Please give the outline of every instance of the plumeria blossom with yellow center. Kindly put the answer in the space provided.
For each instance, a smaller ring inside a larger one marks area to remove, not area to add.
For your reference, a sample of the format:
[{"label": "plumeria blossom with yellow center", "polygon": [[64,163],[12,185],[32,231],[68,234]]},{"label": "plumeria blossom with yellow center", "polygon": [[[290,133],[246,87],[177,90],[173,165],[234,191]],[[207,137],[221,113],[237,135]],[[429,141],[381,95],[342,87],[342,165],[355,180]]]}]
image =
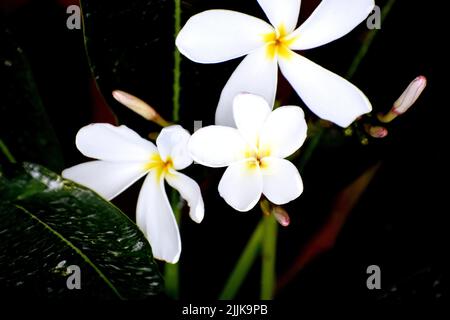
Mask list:
[{"label": "plumeria blossom with yellow center", "polygon": [[282,106],[273,111],[264,98],[251,94],[239,94],[234,98],[233,109],[234,118],[237,128],[217,125],[205,127],[198,130],[192,135],[189,144],[189,150],[194,160],[203,165],[211,167],[228,167],[225,172],[219,184],[219,193],[230,206],[239,211],[248,211],[256,205],[263,194],[273,203],[279,205],[287,203],[299,197],[303,190],[303,183],[297,168],[285,158],[291,155],[301,147],[307,135],[307,127],[302,109],[295,106]]},{"label": "plumeria blossom with yellow center", "polygon": [[200,223],[204,215],[204,205],[199,186],[195,181],[178,171],[190,166],[193,161],[187,149],[190,134],[178,124],[163,128],[156,141],[156,146],[151,142],[140,137],[137,133],[125,126],[116,127],[109,124],[98,123],[89,125],[80,129],[76,137],[76,146],[85,156],[99,160],[87,162],[74,166],[63,171],[63,177],[70,179],[95,191],[108,200],[112,199],[118,195],[143,176],[147,175],[140,192],[136,210],[136,223],[149,240],[155,258],[175,264],[179,259],[181,251],[181,241],[177,223],[166,194],[164,181],[179,192],[187,202],[190,208],[190,216],[195,222]]},{"label": "plumeria blossom with yellow center", "polygon": [[347,34],[366,18],[374,7],[374,0],[323,0],[312,14],[300,27],[296,28],[301,4],[301,0],[257,0],[270,21],[271,25],[257,18],[231,10],[208,10],[191,17],[177,36],[176,44],[181,53],[193,61],[200,63],[217,63],[247,55],[228,80],[221,94],[216,113],[216,124],[231,126],[235,126],[232,109],[232,101],[238,93],[247,92],[259,95],[265,98],[269,105],[273,105],[276,93],[278,67],[307,106],[320,118],[331,121],[345,128],[361,115],[371,111],[371,104],[364,94],[348,81],[316,64],[293,51],[315,48],[333,41]]}]

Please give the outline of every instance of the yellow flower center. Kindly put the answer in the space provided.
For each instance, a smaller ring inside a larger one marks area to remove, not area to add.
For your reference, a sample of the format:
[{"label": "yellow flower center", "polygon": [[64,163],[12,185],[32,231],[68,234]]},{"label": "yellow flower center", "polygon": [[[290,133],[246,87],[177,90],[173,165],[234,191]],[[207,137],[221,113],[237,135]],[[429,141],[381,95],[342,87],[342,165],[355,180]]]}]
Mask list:
[{"label": "yellow flower center", "polygon": [[292,44],[297,38],[292,36],[292,35],[287,33],[284,25],[280,25],[276,30],[263,36],[266,44],[266,51],[268,59],[273,59],[277,56],[288,59],[292,56],[292,52],[289,48]]},{"label": "yellow flower center", "polygon": [[170,169],[173,169],[173,160],[169,157],[164,161],[163,161],[158,153],[153,153],[149,161],[146,165],[146,170],[156,170],[156,176],[158,180],[162,175],[170,174]]},{"label": "yellow flower center", "polygon": [[256,168],[265,169],[267,165],[263,158],[270,156],[270,149],[268,148],[257,148],[257,150],[252,149],[248,148],[245,153],[245,157],[247,160],[249,169],[254,169]]}]

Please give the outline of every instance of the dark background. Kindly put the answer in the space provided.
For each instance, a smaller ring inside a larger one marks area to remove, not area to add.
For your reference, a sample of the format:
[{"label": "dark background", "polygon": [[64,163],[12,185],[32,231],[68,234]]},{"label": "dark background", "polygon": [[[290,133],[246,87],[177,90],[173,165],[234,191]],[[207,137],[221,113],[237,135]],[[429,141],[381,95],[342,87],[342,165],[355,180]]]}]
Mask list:
[{"label": "dark background", "polygon": [[[443,155],[448,148],[447,129],[448,102],[446,85],[447,53],[443,46],[447,40],[444,9],[439,2],[397,0],[352,81],[370,98],[375,112],[386,112],[412,79],[421,74],[428,78],[428,88],[415,106],[389,126],[390,136],[380,141],[370,139],[369,145],[363,146],[356,135],[344,138],[341,130],[328,129],[302,174],[305,186],[304,195],[286,207],[292,221],[289,228],[279,228],[277,271],[280,276],[286,272],[309,240],[327,221],[337,194],[370,166],[381,161],[380,169],[341,230],[334,247],[308,264],[276,297],[280,301],[295,301],[300,304],[341,302],[380,304],[423,302],[442,302],[448,300],[449,274],[448,257],[448,162]],[[114,112],[119,122],[134,129],[144,136],[159,129],[113,101],[110,94],[113,89],[122,89],[136,95],[149,103],[167,118],[171,118],[173,51],[173,5],[171,1],[83,1],[86,31],[66,29],[66,6],[77,1],[50,1],[1,1],[2,53],[1,69],[3,105],[14,107],[0,111],[0,132],[16,158],[43,164],[58,172],[84,160],[74,146],[74,137],[79,128],[91,122],[115,122]],[[186,171],[201,184],[206,207],[205,220],[197,226],[184,215],[182,225],[183,253],[180,261],[182,298],[215,300],[260,216],[257,208],[244,214],[233,211],[218,195],[217,186],[223,171],[193,166]],[[212,123],[220,91],[240,59],[216,65],[201,65],[182,59],[182,87],[181,124],[192,132],[194,120],[202,120],[204,125]],[[326,46],[305,52],[305,56],[340,75],[345,75],[367,31],[363,24],[349,35]],[[15,73],[5,60],[15,47],[21,47],[47,116],[33,122],[33,115],[22,112],[24,92],[11,78]],[[213,8],[226,8],[265,17],[255,1],[220,1],[191,0],[183,2],[183,22],[194,13]],[[28,128],[39,132],[41,124],[54,133],[55,139],[44,142],[45,148],[59,148],[61,162],[38,145],[26,148],[14,138],[24,133],[15,133],[16,122],[29,121]],[[256,263],[238,297],[258,299],[260,266]],[[113,201],[132,218],[139,185],[135,185]],[[382,273],[382,290],[369,291],[366,286],[366,267],[373,264],[379,265]],[[303,104],[285,81],[280,80],[279,98],[283,104]],[[319,2],[303,0],[300,21],[304,20]],[[387,1],[376,1],[381,7]]]}]

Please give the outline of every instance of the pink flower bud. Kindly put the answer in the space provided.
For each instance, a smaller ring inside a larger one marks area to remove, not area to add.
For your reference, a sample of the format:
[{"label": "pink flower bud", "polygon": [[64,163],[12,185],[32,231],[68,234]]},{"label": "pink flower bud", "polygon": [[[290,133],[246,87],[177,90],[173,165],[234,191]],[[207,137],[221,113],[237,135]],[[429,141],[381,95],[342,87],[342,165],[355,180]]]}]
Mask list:
[{"label": "pink flower bud", "polygon": [[126,92],[119,90],[114,90],[112,93],[113,97],[119,102],[141,116],[147,120],[154,122],[158,124],[163,127],[169,126],[171,124],[164,119],[157,113],[155,109],[142,100]]},{"label": "pink flower bud", "polygon": [[379,126],[370,126],[367,131],[371,137],[376,138],[384,138],[388,135],[388,131],[386,128]]},{"label": "pink flower bud", "polygon": [[289,215],[282,207],[278,206],[274,206],[272,210],[273,214],[277,221],[281,226],[285,227],[289,226],[290,222],[290,218]]},{"label": "pink flower bud", "polygon": [[414,104],[421,94],[425,88],[427,84],[427,80],[425,76],[419,76],[412,81],[403,93],[397,100],[394,104],[392,110],[395,114],[399,115],[404,113]]},{"label": "pink flower bud", "polygon": [[384,123],[388,123],[395,119],[399,115],[404,114],[417,100],[425,88],[427,84],[427,80],[425,76],[419,76],[413,80],[398,99],[394,102],[393,106],[390,111],[386,115],[378,114],[378,119]]}]

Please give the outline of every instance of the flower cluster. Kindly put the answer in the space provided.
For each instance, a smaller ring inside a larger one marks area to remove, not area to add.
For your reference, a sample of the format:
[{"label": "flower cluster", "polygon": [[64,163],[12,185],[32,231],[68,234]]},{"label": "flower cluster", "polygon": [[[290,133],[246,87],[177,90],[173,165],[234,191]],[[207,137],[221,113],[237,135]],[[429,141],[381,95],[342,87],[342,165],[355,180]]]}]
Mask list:
[{"label": "flower cluster", "polygon": [[346,80],[294,52],[293,50],[305,50],[321,46],[344,36],[364,20],[375,6],[374,0],[323,0],[314,12],[301,26],[296,29],[300,8],[300,0],[257,0],[269,19],[271,25],[260,19],[234,11],[224,10],[211,10],[200,13],[190,18],[177,37],[176,44],[181,53],[191,60],[201,63],[217,63],[247,55],[228,80],[221,94],[216,113],[216,124],[233,126],[232,101],[239,92],[247,92],[259,95],[265,98],[269,105],[273,106],[276,93],[278,64],[282,73],[310,109],[322,119],[329,120],[345,128],[361,115],[372,110],[371,104],[362,92]]},{"label": "flower cluster", "polygon": [[[276,205],[285,204],[299,197],[303,190],[303,183],[297,168],[285,158],[296,152],[307,138],[307,127],[302,109],[296,106],[283,106],[273,110],[276,92],[278,67],[308,107],[320,117],[345,127],[361,115],[372,110],[370,103],[361,91],[344,79],[292,51],[314,48],[338,39],[356,27],[373,10],[374,0],[323,0],[311,16],[296,29],[301,0],[257,0],[271,23],[237,12],[226,10],[208,10],[190,18],[177,37],[176,44],[181,53],[193,61],[204,63],[216,63],[247,55],[232,75],[222,91],[216,113],[216,124],[198,130],[192,136],[182,127],[161,122],[165,126],[156,140],[156,145],[124,126],[117,127],[107,124],[92,124],[81,129],[76,136],[76,147],[86,156],[97,160],[74,166],[63,171],[63,176],[93,189],[106,199],[111,200],[142,177],[146,177],[139,195],[136,211],[136,223],[149,240],[156,258],[172,263],[177,263],[181,252],[181,242],[177,224],[165,191],[165,182],[178,191],[190,206],[190,218],[200,224],[204,215],[204,205],[199,186],[195,181],[180,172],[195,161],[209,167],[227,167],[218,187],[219,193],[230,206],[239,211],[250,211],[263,196]],[[120,92],[114,92],[120,101],[139,101],[135,109],[149,119],[155,117],[155,112],[146,112],[142,101]]]}]

